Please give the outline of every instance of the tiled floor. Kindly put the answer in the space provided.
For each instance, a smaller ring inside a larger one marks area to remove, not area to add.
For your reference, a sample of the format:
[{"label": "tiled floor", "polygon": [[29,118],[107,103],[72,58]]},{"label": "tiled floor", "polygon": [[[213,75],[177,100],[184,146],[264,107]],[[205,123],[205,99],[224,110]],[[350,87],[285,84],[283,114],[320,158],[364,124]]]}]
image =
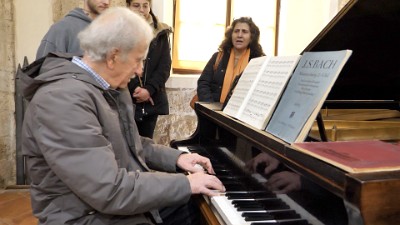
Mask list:
[{"label": "tiled floor", "polygon": [[21,189],[12,189],[0,190],[0,225],[37,225],[37,220],[34,216],[33,218],[30,202],[29,190],[26,187]]}]

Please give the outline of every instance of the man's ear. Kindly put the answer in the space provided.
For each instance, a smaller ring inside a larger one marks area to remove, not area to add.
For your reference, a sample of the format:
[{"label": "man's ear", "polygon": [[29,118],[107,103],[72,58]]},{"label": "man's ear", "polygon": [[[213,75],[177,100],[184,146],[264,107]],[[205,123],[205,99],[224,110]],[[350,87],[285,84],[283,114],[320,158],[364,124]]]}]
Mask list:
[{"label": "man's ear", "polygon": [[109,68],[110,69],[114,69],[120,53],[119,49],[114,48],[116,49],[111,50],[107,55],[106,59],[107,65]]}]

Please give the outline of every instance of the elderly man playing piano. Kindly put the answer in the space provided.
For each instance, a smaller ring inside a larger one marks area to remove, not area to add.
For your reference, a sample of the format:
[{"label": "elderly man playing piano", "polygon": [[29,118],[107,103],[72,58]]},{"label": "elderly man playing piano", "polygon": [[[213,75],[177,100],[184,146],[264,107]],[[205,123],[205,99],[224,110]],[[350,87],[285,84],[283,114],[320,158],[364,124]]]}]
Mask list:
[{"label": "elderly man playing piano", "polygon": [[[209,159],[196,154],[184,154],[178,150],[155,144],[152,140],[139,136],[134,118],[134,110],[127,85],[133,75],[141,76],[143,64],[153,33],[146,21],[126,8],[115,7],[107,10],[93,21],[79,36],[81,47],[84,51],[84,58],[50,55],[26,68],[20,80],[24,95],[30,102],[25,116],[22,134],[22,149],[25,156],[31,181],[31,197],[33,212],[41,225],[84,224],[102,225],[143,224],[199,224],[198,213],[193,205],[189,205],[192,194],[216,195],[216,191],[226,191],[220,180],[213,175],[214,171]],[[208,173],[198,172],[197,165],[201,165]],[[191,172],[192,174],[174,173],[178,170]]]}]

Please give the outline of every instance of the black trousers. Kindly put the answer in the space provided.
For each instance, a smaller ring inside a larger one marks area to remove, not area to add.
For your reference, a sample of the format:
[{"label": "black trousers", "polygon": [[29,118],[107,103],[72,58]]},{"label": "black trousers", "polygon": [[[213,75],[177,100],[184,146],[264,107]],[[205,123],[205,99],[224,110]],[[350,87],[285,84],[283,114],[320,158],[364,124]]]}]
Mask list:
[{"label": "black trousers", "polygon": [[136,120],[136,122],[138,129],[140,135],[146,137],[153,138],[155,128],[157,121],[158,115],[150,115],[144,117],[140,120]]},{"label": "black trousers", "polygon": [[160,215],[163,220],[163,221],[162,225],[201,225],[201,213],[198,205],[191,199],[187,204],[182,205],[174,207],[168,207],[163,209],[159,211]]}]

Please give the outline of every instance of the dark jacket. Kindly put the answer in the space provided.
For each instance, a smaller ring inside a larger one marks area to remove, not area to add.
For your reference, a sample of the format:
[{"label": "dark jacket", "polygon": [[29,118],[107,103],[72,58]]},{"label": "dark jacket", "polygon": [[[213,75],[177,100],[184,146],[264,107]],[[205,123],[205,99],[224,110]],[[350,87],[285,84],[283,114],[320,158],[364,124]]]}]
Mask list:
[{"label": "dark jacket", "polygon": [[47,55],[47,53],[51,52],[55,52],[70,53],[77,55],[82,55],[83,51],[81,50],[79,41],[77,37],[78,33],[88,26],[92,21],[84,12],[82,8],[76,8],[71,10],[67,15],[58,22],[52,25],[46,34],[43,38],[37,51],[36,58],[37,59]]},{"label": "dark jacket", "polygon": [[[221,94],[223,82],[230,55],[230,52],[225,52],[215,71],[214,68],[214,64],[215,64],[218,52],[215,52],[212,56],[206,65],[201,75],[198,80],[197,85],[197,91],[198,97],[200,102],[219,102]],[[250,60],[255,57],[259,57],[261,55],[254,55],[251,51],[249,59]]]},{"label": "dark jacket", "polygon": [[134,109],[127,89],[113,90],[103,90],[95,80],[84,70],[67,59],[48,56],[44,62],[25,70],[25,74],[18,80],[24,97],[30,101],[25,115],[22,132],[22,152],[25,157],[31,180],[30,189],[33,214],[39,218],[39,224],[44,225],[80,224],[91,225],[153,223],[143,214],[163,207],[187,203],[191,195],[190,183],[184,174],[153,172],[149,170],[176,172],[176,162],[181,152],[175,149],[155,144],[151,139],[140,137],[134,120]]},{"label": "dark jacket", "polygon": [[[154,102],[154,107],[148,102],[136,104],[136,115],[141,116],[143,107],[148,115],[169,115],[169,105],[165,88],[165,84],[170,75],[171,67],[171,61],[169,36],[173,30],[169,26],[163,23],[157,23],[158,27],[155,31],[155,37],[150,44],[149,50],[144,68],[144,72],[142,77],[142,81],[145,89],[149,91],[150,95]],[[128,85],[131,96],[135,89],[140,86],[139,78],[136,76]],[[136,101],[132,98],[134,103]]]}]

